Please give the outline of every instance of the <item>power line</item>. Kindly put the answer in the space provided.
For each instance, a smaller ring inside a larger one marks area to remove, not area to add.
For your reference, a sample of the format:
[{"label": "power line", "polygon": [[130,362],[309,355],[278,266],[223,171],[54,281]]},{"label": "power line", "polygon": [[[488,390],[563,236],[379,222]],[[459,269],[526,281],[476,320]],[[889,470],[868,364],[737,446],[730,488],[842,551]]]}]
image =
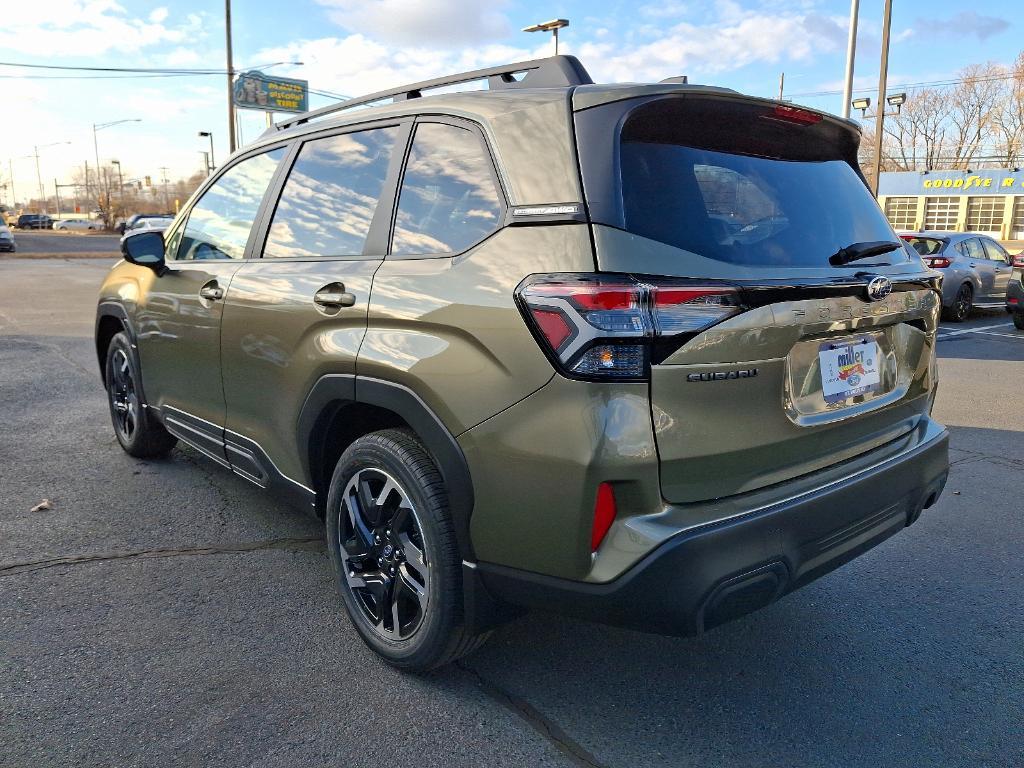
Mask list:
[{"label": "power line", "polygon": [[[1003,75],[972,78],[958,78],[942,80],[892,84],[891,87],[909,88],[930,87],[950,87],[964,83],[997,81],[1017,79],[1021,75],[1012,73]],[[828,90],[824,91],[793,93],[787,93],[787,98],[843,95],[843,90]],[[853,89],[854,93],[872,93],[876,90],[872,87]]]}]

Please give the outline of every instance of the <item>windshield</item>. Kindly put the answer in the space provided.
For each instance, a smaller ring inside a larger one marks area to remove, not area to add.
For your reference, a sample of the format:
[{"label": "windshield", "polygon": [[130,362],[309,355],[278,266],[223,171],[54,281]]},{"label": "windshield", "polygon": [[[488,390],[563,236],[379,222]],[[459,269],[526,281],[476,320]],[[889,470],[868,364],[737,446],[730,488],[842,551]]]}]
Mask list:
[{"label": "windshield", "polygon": [[[857,174],[845,160],[795,161],[721,152],[670,143],[627,140],[625,131],[619,156],[626,230],[713,259],[739,264],[771,266],[823,266],[834,253],[855,243],[896,240],[893,231]],[[858,265],[903,263],[908,255],[900,248],[894,252],[862,261]]]},{"label": "windshield", "polygon": [[909,236],[904,236],[902,239],[906,242],[921,256],[940,254],[946,246],[946,241],[937,238]]}]

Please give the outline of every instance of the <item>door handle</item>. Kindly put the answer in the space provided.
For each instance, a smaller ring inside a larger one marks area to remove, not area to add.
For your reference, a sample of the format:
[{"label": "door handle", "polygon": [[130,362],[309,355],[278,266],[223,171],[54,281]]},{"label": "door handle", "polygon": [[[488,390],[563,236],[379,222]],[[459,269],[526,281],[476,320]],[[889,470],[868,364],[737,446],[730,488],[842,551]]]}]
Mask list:
[{"label": "door handle", "polygon": [[217,285],[216,280],[201,287],[199,291],[199,296],[202,298],[213,301],[222,299],[224,295],[224,290]]},{"label": "door handle", "polygon": [[333,283],[320,289],[314,296],[313,300],[317,305],[330,308],[349,307],[353,306],[356,302],[356,296],[352,293],[345,290],[345,286],[340,283]]}]

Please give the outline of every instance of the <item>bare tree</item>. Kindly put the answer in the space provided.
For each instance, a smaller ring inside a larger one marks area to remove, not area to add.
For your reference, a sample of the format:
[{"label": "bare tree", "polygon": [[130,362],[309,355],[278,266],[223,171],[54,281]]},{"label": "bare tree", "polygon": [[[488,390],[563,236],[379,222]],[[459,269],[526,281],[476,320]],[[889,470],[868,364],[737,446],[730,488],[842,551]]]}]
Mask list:
[{"label": "bare tree", "polygon": [[1024,160],[1024,50],[1017,57],[1008,74],[1009,78],[1002,82],[1002,93],[998,104],[992,115],[993,130],[996,135],[996,148],[1008,166],[1020,166]]},{"label": "bare tree", "polygon": [[982,65],[972,65],[961,71],[961,79],[948,98],[951,106],[949,120],[953,142],[949,149],[950,167],[957,169],[968,168],[979,154],[994,125],[994,117],[1000,104],[1006,70],[998,65],[989,63]]}]

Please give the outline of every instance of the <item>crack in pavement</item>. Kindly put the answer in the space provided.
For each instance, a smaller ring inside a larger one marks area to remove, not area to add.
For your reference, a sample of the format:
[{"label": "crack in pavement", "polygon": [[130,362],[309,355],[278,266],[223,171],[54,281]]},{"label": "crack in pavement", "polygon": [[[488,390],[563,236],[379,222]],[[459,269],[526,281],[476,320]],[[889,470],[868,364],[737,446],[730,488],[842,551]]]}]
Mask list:
[{"label": "crack in pavement", "polygon": [[271,549],[292,550],[324,550],[324,542],[322,537],[303,537],[301,538],[281,538],[259,541],[190,548],[172,548],[109,552],[61,557],[42,560],[0,564],[0,577],[50,568],[88,563],[138,559],[145,559],[242,553]]},{"label": "crack in pavement", "polygon": [[549,742],[560,752],[568,757],[573,763],[582,768],[606,768],[605,764],[552,721],[527,702],[518,698],[461,661],[456,661],[453,665],[475,678],[479,686],[490,698],[522,719],[543,738]]}]

